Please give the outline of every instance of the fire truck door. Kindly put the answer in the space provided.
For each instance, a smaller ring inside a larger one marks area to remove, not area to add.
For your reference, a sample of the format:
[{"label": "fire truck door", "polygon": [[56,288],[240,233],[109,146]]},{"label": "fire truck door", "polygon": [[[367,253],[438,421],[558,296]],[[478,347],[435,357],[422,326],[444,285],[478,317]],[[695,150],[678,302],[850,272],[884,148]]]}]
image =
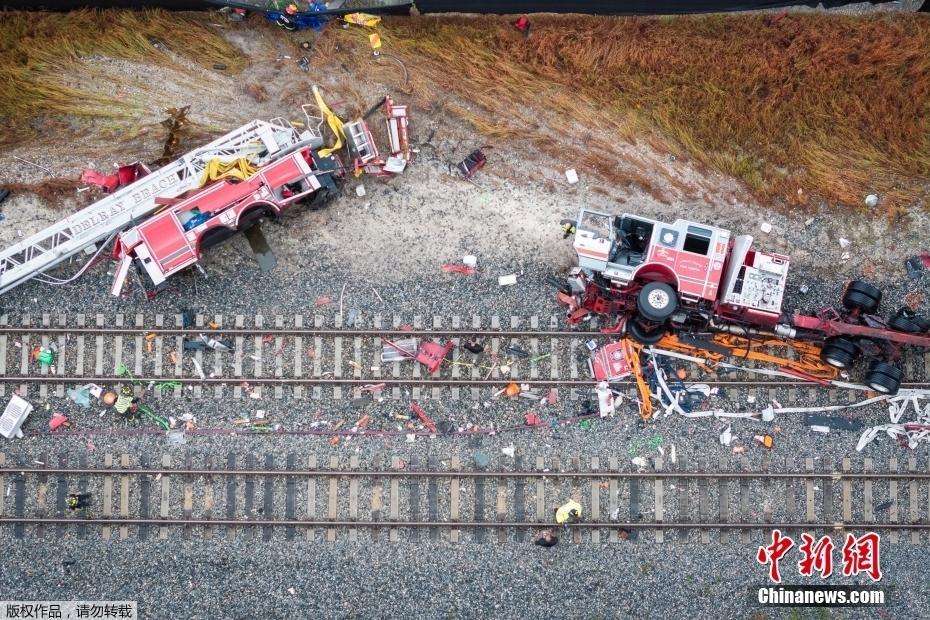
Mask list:
[{"label": "fire truck door", "polygon": [[182,227],[174,213],[170,212],[156,218],[151,222],[140,227],[140,234],[144,243],[136,248],[135,253],[156,285],[169,276],[197,260],[196,254],[186,238]]}]

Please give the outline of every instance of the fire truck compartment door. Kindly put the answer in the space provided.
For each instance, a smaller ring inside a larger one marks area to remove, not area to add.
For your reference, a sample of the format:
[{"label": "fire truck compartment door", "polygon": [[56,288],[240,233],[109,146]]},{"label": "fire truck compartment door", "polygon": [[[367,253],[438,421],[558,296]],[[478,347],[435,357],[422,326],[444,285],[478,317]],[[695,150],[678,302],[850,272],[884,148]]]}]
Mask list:
[{"label": "fire truck compartment door", "polygon": [[603,271],[606,267],[614,243],[615,235],[612,224],[613,220],[612,216],[582,208],[577,221],[573,246],[578,256],[580,268],[596,271]]},{"label": "fire truck compartment door", "polygon": [[157,285],[167,277],[197,260],[196,254],[186,239],[183,228],[174,213],[168,213],[141,227],[140,232],[145,244],[136,247],[136,255],[143,264],[152,279],[153,283]]}]

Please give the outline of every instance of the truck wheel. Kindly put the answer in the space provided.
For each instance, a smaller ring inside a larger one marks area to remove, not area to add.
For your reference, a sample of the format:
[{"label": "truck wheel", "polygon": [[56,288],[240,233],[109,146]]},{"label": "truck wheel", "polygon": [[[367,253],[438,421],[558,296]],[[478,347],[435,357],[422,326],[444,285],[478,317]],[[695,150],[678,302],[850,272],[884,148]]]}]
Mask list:
[{"label": "truck wheel", "polygon": [[859,349],[855,343],[842,337],[832,337],[826,339],[820,354],[822,361],[836,368],[844,369],[852,366],[859,354]]},{"label": "truck wheel", "polygon": [[881,301],[882,295],[881,291],[877,288],[867,283],[860,281],[851,281],[847,287],[843,295],[842,302],[845,307],[850,310],[857,309],[864,314],[874,314],[877,310]]},{"label": "truck wheel", "polygon": [[884,394],[895,395],[898,391],[903,375],[902,371],[893,365],[880,361],[875,361],[870,365],[868,373],[866,375],[866,384],[875,391]]},{"label": "truck wheel", "polygon": [[650,282],[643,287],[639,293],[637,305],[639,314],[649,321],[654,322],[663,322],[673,314],[677,308],[677,295],[673,287],[663,282]]},{"label": "truck wheel", "polygon": [[922,333],[930,330],[930,321],[924,318],[905,307],[900,309],[887,323],[888,327],[894,330],[909,333]]},{"label": "truck wheel", "polygon": [[653,345],[659,342],[665,336],[665,327],[660,327],[650,331],[644,328],[639,322],[635,316],[627,321],[626,331],[629,336],[634,340],[645,345]]}]

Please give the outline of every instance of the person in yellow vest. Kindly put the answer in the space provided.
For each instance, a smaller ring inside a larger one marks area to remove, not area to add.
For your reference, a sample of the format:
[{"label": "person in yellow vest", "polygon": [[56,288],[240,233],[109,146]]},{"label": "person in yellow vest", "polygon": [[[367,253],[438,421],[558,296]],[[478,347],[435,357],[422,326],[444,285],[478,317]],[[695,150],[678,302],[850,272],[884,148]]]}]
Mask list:
[{"label": "person in yellow vest", "polygon": [[581,520],[582,510],[582,506],[574,500],[569,500],[556,510],[556,520],[557,524],[567,527],[570,523],[574,523]]}]

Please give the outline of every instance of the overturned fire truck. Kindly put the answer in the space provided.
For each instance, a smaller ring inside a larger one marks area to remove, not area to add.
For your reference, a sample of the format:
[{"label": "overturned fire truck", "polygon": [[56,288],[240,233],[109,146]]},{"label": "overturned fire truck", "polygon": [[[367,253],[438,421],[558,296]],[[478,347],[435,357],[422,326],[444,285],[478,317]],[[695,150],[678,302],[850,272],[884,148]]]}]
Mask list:
[{"label": "overturned fire truck", "polygon": [[824,308],[814,316],[781,311],[789,267],[789,256],[752,248],[752,235],[733,236],[725,229],[679,219],[670,224],[630,214],[615,216],[582,208],[577,220],[562,223],[568,235],[574,229],[573,246],[579,260],[559,294],[559,300],[569,306],[568,323],[576,324],[597,314],[617,321],[608,329],[650,346],[657,343],[669,332],[688,335],[691,342],[701,342],[700,333],[723,332],[751,338],[764,336],[815,342],[821,346],[820,356],[824,363],[839,369],[852,368],[861,357],[869,362],[864,382],[878,393],[895,394],[904,378],[899,364],[904,346],[930,347],[930,321],[903,307],[886,320],[876,315],[883,295],[878,288],[859,280],[848,283],[842,296],[842,309]]},{"label": "overturned fire truck", "polygon": [[[120,167],[116,175],[84,174],[82,180],[102,186],[109,194],[82,210],[0,252],[0,294],[32,279],[58,285],[71,282],[96,263],[96,259],[112,242],[113,258],[119,263],[110,293],[120,295],[133,263],[150,293],[174,274],[195,264],[209,247],[256,224],[263,218],[275,218],[298,203],[318,208],[339,193],[348,171],[385,176],[402,173],[412,156],[408,135],[408,109],[386,96],[361,119],[345,124],[329,109],[314,86],[315,103],[302,106],[307,123],[298,123],[279,118],[268,121],[254,120],[154,170],[139,162]],[[390,149],[381,157],[366,119],[378,109],[383,109]],[[51,269],[82,253],[93,255],[74,276],[63,278],[49,274]],[[332,130],[335,145],[324,147],[323,123]],[[339,155],[340,150],[348,160],[344,164]]]}]

